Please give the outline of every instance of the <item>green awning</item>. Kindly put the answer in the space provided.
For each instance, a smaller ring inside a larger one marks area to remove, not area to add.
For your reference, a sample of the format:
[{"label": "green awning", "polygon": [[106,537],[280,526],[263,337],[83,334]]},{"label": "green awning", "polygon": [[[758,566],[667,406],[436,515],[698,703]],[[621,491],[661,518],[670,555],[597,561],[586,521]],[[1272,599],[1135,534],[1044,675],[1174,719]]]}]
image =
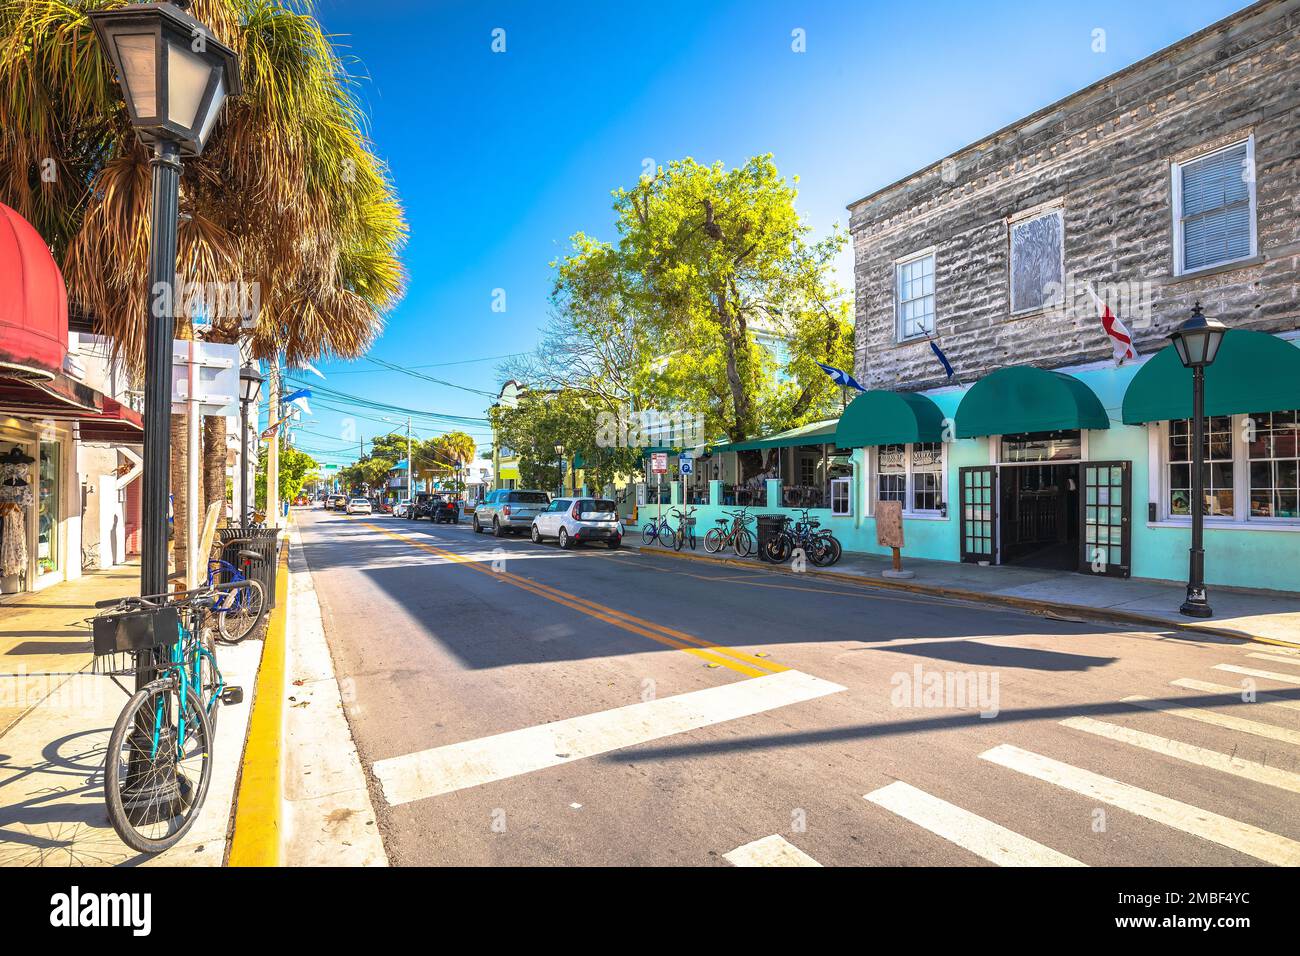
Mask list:
[{"label": "green awning", "polygon": [[996,370],[974,384],[962,399],[955,416],[955,434],[959,439],[991,435],[1074,429],[1108,429],[1111,422],[1101,402],[1088,386],[1077,379],[1063,373],[1027,366],[1014,366]]},{"label": "green awning", "polygon": [[725,443],[713,446],[712,452],[743,451],[808,445],[835,444],[839,419],[818,422],[781,432],[767,437],[732,443]]},{"label": "green awning", "polygon": [[[1285,340],[1269,334],[1250,330],[1230,330],[1225,335],[1214,362],[1206,370],[1206,415],[1223,415],[1290,410],[1300,408],[1300,348]],[[1122,408],[1122,420],[1127,424],[1140,424],[1153,421],[1189,419],[1192,412],[1192,372],[1183,366],[1171,344],[1152,357],[1139,369],[1126,390]]]},{"label": "green awning", "polygon": [[843,448],[854,448],[892,444],[942,441],[944,415],[930,398],[917,393],[870,390],[862,393],[850,403],[840,419],[835,438],[836,445]]}]

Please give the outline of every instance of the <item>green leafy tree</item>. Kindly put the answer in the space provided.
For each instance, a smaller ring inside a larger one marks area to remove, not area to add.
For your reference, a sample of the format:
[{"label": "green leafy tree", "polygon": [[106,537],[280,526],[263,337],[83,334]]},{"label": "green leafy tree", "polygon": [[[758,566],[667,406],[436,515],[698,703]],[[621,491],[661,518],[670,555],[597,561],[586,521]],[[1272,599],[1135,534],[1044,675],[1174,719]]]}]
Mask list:
[{"label": "green leafy tree", "polygon": [[[602,242],[580,233],[573,238],[573,253],[554,264],[557,275],[553,301],[572,327],[580,331],[601,327],[618,330],[633,362],[618,381],[624,397],[648,397],[666,410],[685,410],[703,415],[707,434],[725,434],[734,441],[764,430],[802,424],[833,412],[839,391],[816,365],[817,361],[852,367],[852,329],[847,298],[832,280],[834,260],[847,241],[839,227],[817,242],[795,208],[796,185],[780,176],[769,154],[732,169],[683,159],[613,194],[618,241]],[[788,357],[763,347],[761,341],[784,342]]]},{"label": "green leafy tree", "polygon": [[[308,482],[319,480],[318,464],[310,455],[291,446],[281,448],[279,460],[279,495],[281,501],[289,501],[296,497]],[[258,509],[266,508],[267,452],[267,444],[262,444],[259,449],[259,455],[256,474],[255,498]]]}]

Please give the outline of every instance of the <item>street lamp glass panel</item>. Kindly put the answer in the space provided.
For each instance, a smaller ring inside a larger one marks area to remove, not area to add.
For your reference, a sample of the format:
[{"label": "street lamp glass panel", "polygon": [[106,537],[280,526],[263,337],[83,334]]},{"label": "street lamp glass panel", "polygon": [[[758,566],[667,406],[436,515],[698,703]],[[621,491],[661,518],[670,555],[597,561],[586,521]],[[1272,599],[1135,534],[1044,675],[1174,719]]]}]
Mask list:
[{"label": "street lamp glass panel", "polygon": [[167,38],[168,58],[167,64],[168,96],[167,104],[169,120],[182,128],[193,129],[197,124],[197,115],[208,87],[209,77],[212,67],[203,58],[172,38]]},{"label": "street lamp glass panel", "polygon": [[151,119],[157,117],[157,78],[156,39],[153,34],[126,34],[115,37],[118,59],[121,65],[122,81],[131,105],[137,117],[141,119]]},{"label": "street lamp glass panel", "polygon": [[240,380],[241,394],[243,401],[250,403],[258,401],[263,380],[255,366],[245,366],[240,373]]}]

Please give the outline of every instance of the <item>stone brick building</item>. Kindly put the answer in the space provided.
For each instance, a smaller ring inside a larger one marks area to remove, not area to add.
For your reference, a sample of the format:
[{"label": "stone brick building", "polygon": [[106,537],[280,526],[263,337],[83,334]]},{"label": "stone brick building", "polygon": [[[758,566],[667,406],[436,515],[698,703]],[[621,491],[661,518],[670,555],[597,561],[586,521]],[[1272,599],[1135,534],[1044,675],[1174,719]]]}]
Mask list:
[{"label": "stone brick building", "polygon": [[[963,382],[973,381],[996,367],[1025,363],[1054,367],[1105,359],[1112,353],[1087,293],[1067,296],[1064,308],[1011,308],[1011,228],[1040,212],[1059,213],[1063,226],[1063,282],[1121,283],[1139,290],[1129,325],[1140,352],[1155,352],[1197,301],[1231,327],[1277,332],[1300,326],[1300,2],[1265,0],[849,205],[856,293],[856,375],[867,387],[917,389],[945,384],[945,376],[924,335],[903,336],[897,314],[896,263],[933,249],[933,333]],[[1174,248],[1175,223],[1174,168],[1241,141],[1253,152],[1255,245],[1248,255],[1228,265],[1196,270],[1178,268]]]},{"label": "stone brick building", "polygon": [[[1191,510],[1190,377],[1166,338],[1199,305],[1229,327],[1217,360],[1208,370],[1205,459],[1206,573],[1210,583],[1300,591],[1300,64],[1300,0],[1264,0],[850,205],[856,296],[856,376],[867,388],[838,421],[834,447],[853,456],[852,498],[828,517],[852,548],[873,551],[877,503],[899,500],[910,553],[989,565],[1020,563],[1096,574],[1181,579],[1186,573]],[[1101,301],[1128,326],[1138,354],[1119,360],[1098,316]],[[943,350],[956,373],[949,378],[933,347]]]}]

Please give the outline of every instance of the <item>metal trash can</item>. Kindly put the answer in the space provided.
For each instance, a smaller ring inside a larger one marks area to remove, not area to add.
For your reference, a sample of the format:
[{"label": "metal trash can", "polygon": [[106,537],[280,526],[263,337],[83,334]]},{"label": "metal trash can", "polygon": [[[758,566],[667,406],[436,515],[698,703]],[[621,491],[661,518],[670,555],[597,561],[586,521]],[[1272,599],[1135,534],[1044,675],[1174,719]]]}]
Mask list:
[{"label": "metal trash can", "polygon": [[[243,569],[243,563],[239,556],[241,549],[257,552],[263,560],[251,564],[247,571],[249,577],[259,582],[264,591],[268,609],[277,606],[275,593],[278,565],[278,533],[276,529],[229,527],[218,530],[222,547],[221,559],[236,567]],[[222,583],[228,583],[228,573],[222,575]]]},{"label": "metal trash can", "polygon": [[767,561],[765,545],[768,541],[777,536],[784,523],[784,516],[780,514],[769,514],[757,514],[757,555],[760,561]]}]

